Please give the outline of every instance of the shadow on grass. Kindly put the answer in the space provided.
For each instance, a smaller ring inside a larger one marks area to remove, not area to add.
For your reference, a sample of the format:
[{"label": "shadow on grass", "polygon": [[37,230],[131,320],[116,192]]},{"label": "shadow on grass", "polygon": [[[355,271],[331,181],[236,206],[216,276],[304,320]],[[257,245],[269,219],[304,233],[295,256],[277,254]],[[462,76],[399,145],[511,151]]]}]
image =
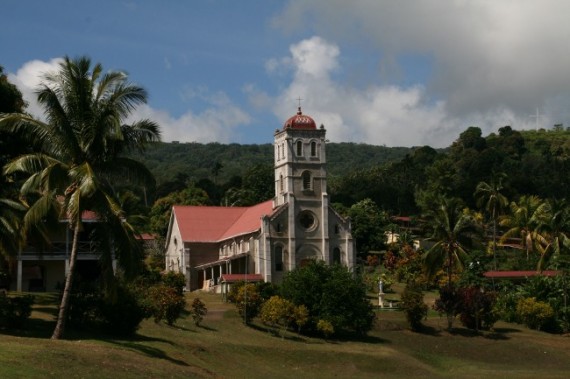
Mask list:
[{"label": "shadow on grass", "polygon": [[[169,357],[163,350],[145,345],[139,344],[135,342],[129,341],[121,341],[109,340],[108,343],[141,353],[149,357],[165,360],[178,365],[185,366],[189,366],[187,362]],[[155,338],[151,340],[156,340]]]},{"label": "shadow on grass", "polygon": [[212,331],[218,331],[218,329],[211,327],[201,324],[196,327],[198,327],[205,330]]},{"label": "shadow on grass", "polygon": [[435,328],[431,326],[423,325],[421,325],[420,329],[415,332],[417,333],[434,337],[440,337],[441,335],[441,331],[439,328]]},{"label": "shadow on grass", "polygon": [[270,334],[275,337],[281,338],[287,340],[296,342],[300,342],[309,343],[310,341],[301,335],[291,335],[294,332],[288,331],[282,331],[289,334],[288,336],[281,333],[281,329],[260,325],[253,323],[251,323],[246,325],[252,329],[262,332]]},{"label": "shadow on grass", "polygon": [[33,309],[33,311],[41,313],[43,313],[54,316],[54,317],[57,316],[58,312],[58,309],[53,307],[47,306],[42,306],[44,307],[38,306],[34,306]]},{"label": "shadow on grass", "polygon": [[508,334],[516,333],[520,333],[520,330],[512,328],[494,328],[492,331],[485,335],[485,339],[486,338],[494,340],[507,340],[511,338]]},{"label": "shadow on grass", "polygon": [[45,339],[50,338],[55,327],[55,321],[46,320],[34,318],[29,318],[25,323],[22,328],[14,328],[0,329],[0,335],[6,335],[18,337],[35,338]]},{"label": "shadow on grass", "polygon": [[345,342],[358,342],[370,344],[390,343],[389,340],[380,338],[376,336],[365,334],[367,335],[362,335],[346,332],[340,333],[331,338],[323,339],[320,334],[312,334],[306,335],[296,334],[292,331],[284,331],[278,328],[253,323],[246,325],[255,330],[270,334],[275,337],[295,342],[299,342],[311,344],[327,343],[334,344]]}]

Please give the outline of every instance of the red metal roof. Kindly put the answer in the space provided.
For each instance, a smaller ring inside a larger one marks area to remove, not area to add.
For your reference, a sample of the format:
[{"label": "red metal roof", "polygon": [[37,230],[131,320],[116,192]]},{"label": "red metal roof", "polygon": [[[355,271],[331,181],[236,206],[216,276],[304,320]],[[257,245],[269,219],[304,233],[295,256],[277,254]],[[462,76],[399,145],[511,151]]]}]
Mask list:
[{"label": "red metal roof", "polygon": [[135,236],[135,238],[139,240],[147,241],[151,241],[156,239],[156,236],[152,234],[148,233],[142,233]]},{"label": "red metal roof", "polygon": [[228,283],[232,283],[240,281],[247,281],[256,282],[263,281],[263,276],[260,274],[225,274],[221,275],[221,281],[224,282]]},{"label": "red metal roof", "polygon": [[299,106],[297,114],[289,118],[284,124],[283,129],[291,128],[298,129],[317,129],[316,124],[314,120],[309,116],[303,115],[300,107]]},{"label": "red metal roof", "polygon": [[535,276],[555,276],[559,274],[559,271],[546,270],[544,271],[489,271],[484,273],[483,275],[488,278],[523,278]]},{"label": "red metal roof", "polygon": [[256,231],[261,228],[261,217],[267,215],[271,215],[273,211],[273,201],[270,200],[251,207],[226,207],[204,206],[173,206],[173,214],[178,224],[183,242],[215,242],[232,237],[249,233]]}]

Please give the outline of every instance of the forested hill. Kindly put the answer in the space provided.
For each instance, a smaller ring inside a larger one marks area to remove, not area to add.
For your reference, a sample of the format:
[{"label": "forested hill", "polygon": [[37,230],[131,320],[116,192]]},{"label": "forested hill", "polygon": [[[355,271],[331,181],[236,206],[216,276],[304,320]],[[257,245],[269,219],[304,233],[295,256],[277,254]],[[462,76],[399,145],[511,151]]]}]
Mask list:
[{"label": "forested hill", "polygon": [[[222,182],[233,176],[243,176],[246,171],[256,165],[262,164],[273,165],[273,144],[249,145],[210,143],[206,144],[194,143],[158,143],[149,148],[144,154],[137,156],[151,171],[155,175],[158,184],[173,180],[178,174],[183,174],[192,180],[197,181],[201,179],[219,177]],[[373,167],[389,162],[399,161],[414,148],[376,146],[364,144],[346,143],[327,143],[327,152],[328,170],[330,175],[342,175],[354,170]]]}]

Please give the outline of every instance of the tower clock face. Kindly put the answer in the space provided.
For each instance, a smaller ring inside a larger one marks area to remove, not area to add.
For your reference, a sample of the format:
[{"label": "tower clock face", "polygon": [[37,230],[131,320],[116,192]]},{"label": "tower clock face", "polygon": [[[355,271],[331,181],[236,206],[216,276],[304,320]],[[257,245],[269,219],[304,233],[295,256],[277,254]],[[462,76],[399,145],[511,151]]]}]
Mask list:
[{"label": "tower clock face", "polygon": [[316,220],[314,216],[311,212],[307,211],[305,211],[300,214],[299,218],[299,222],[302,227],[307,230],[309,230],[313,229],[316,225]]}]

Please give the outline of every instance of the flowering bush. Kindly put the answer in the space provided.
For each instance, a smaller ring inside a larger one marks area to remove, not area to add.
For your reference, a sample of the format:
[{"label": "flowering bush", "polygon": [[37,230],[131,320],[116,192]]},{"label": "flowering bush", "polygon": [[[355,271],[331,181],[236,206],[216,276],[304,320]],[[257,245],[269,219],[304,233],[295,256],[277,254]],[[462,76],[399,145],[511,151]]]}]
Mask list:
[{"label": "flowering bush", "polygon": [[150,302],[148,305],[150,309],[149,310],[154,319],[155,322],[159,322],[164,319],[168,325],[173,325],[175,321],[179,318],[186,304],[184,296],[175,288],[162,284],[151,287],[148,292],[148,298]]},{"label": "flowering bush", "polygon": [[554,311],[550,305],[542,301],[538,301],[533,297],[528,298],[524,298],[518,301],[517,306],[517,312],[521,321],[527,326],[532,329],[541,330],[554,320]]}]

